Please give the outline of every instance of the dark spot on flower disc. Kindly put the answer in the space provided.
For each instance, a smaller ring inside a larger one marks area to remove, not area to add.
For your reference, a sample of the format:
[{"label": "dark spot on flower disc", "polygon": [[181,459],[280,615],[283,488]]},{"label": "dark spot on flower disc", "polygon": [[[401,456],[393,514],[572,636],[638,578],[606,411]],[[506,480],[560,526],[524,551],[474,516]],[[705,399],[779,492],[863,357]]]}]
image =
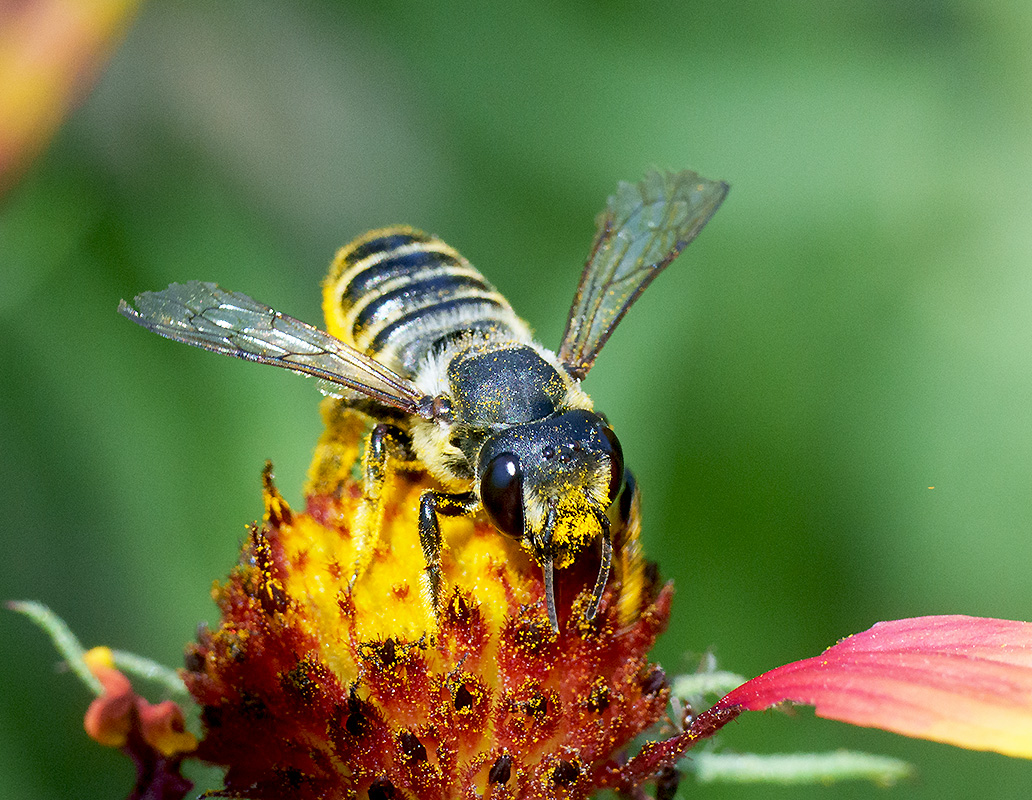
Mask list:
[{"label": "dark spot on flower disc", "polygon": [[280,679],[281,688],[297,702],[305,704],[310,703],[318,690],[318,683],[309,672],[309,663],[302,661],[293,669],[281,674]]},{"label": "dark spot on flower disc", "polygon": [[188,672],[197,673],[203,673],[205,669],[206,660],[203,654],[196,650],[190,650],[185,654],[184,661],[185,668]]},{"label": "dark spot on flower disc", "polygon": [[609,695],[609,688],[603,678],[599,678],[593,685],[590,693],[585,702],[587,708],[597,713],[603,713],[608,707],[610,702]]},{"label": "dark spot on flower disc", "polygon": [[526,702],[525,709],[526,715],[541,719],[546,715],[548,706],[547,699],[545,695],[539,693]]},{"label": "dark spot on flower disc", "polygon": [[390,800],[396,796],[395,786],[386,777],[380,777],[373,781],[368,790],[368,794],[369,800]]},{"label": "dark spot on flower disc", "polygon": [[277,770],[277,775],[281,784],[286,787],[292,790],[296,790],[304,784],[304,775],[299,769],[291,767],[292,768],[283,768]]},{"label": "dark spot on flower disc", "polygon": [[205,706],[202,711],[201,718],[205,728],[209,730],[219,729],[223,723],[223,708],[216,706]]},{"label": "dark spot on flower disc", "polygon": [[402,731],[399,738],[402,751],[406,757],[415,761],[422,762],[427,760],[427,753],[425,747],[411,731]]},{"label": "dark spot on flower disc", "polygon": [[268,719],[270,715],[268,707],[263,699],[251,693],[241,693],[238,707],[241,714],[244,718],[255,721]]},{"label": "dark spot on flower disc", "polygon": [[354,689],[352,689],[347,703],[347,707],[349,712],[344,724],[345,730],[351,735],[357,738],[363,735],[367,730],[369,726],[369,722],[362,710],[362,705]]},{"label": "dark spot on flower disc", "polygon": [[469,626],[472,610],[469,601],[465,595],[460,592],[456,592],[453,596],[451,602],[448,603],[446,611],[448,623],[455,626],[464,627]]},{"label": "dark spot on flower disc", "polygon": [[454,703],[455,709],[460,711],[470,707],[473,703],[473,697],[466,685],[462,685],[455,694]]},{"label": "dark spot on flower disc", "polygon": [[266,614],[271,615],[277,613],[284,613],[288,610],[289,604],[288,595],[278,581],[274,580],[268,580],[265,584],[266,592],[259,592],[259,598]]},{"label": "dark spot on flower disc", "polygon": [[345,723],[345,729],[354,737],[360,737],[365,731],[367,727],[367,721],[361,712],[353,712],[347,716]]},{"label": "dark spot on flower disc", "polygon": [[231,634],[224,637],[225,656],[230,660],[236,663],[243,663],[247,657],[246,647],[237,634]]},{"label": "dark spot on flower disc", "polygon": [[512,759],[510,755],[506,754],[500,755],[491,768],[488,775],[488,781],[492,784],[505,784],[510,780]]},{"label": "dark spot on flower disc", "polygon": [[396,642],[391,638],[387,638],[379,648],[379,656],[383,665],[387,667],[392,666],[396,660]]},{"label": "dark spot on flower disc", "polygon": [[568,787],[574,783],[578,777],[580,772],[579,767],[575,764],[564,760],[560,760],[553,771],[553,782],[559,786]]},{"label": "dark spot on flower disc", "polygon": [[661,690],[666,684],[666,679],[665,672],[658,666],[652,669],[642,680],[642,691],[643,695],[651,695]]},{"label": "dark spot on flower disc", "polygon": [[364,708],[364,704],[357,694],[357,688],[352,685],[345,705],[337,710],[340,716],[348,715],[344,718],[343,729],[353,737],[359,738],[368,732],[371,722]]},{"label": "dark spot on flower disc", "polygon": [[547,644],[551,643],[555,637],[548,619],[542,614],[535,614],[531,610],[534,606],[522,606],[519,615],[513,619],[511,625],[505,633],[515,647],[531,655],[537,654],[543,651]]}]

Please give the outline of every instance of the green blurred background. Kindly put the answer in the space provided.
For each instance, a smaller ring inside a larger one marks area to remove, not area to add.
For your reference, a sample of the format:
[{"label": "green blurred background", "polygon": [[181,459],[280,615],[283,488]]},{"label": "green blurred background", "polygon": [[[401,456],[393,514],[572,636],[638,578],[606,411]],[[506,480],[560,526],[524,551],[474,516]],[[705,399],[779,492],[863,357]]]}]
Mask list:
[{"label": "green blurred background", "polygon": [[[247,523],[260,515],[259,472],[270,457],[285,496],[296,503],[319,426],[316,386],[292,375],[212,356],[146,334],[115,314],[118,299],[184,279],[216,280],[314,323],[320,320],[319,283],[336,248],[368,228],[403,221],[439,234],[481,268],[550,346],[556,347],[598,212],[619,179],[638,179],[648,167],[692,168],[733,184],[729,199],[701,236],[640,301],[607,347],[585,385],[616,426],[645,493],[646,548],[678,586],[674,623],[655,651],[669,673],[693,668],[700,653],[713,648],[722,666],[750,675],[808,655],[879,620],[942,613],[1029,618],[1032,520],[1032,4],[966,1],[623,3],[426,4],[183,0],[145,6],[95,91],[0,207],[0,462],[6,554],[0,563],[2,596],[47,602],[91,645],[104,643],[176,664],[200,620],[215,621],[208,589],[233,563]],[[24,620],[4,612],[0,712],[0,795],[7,798],[124,796],[132,768],[119,754],[94,746],[80,730],[88,695],[73,677],[56,673],[50,644]],[[692,797],[1017,797],[1028,793],[1029,763],[849,727],[800,713],[747,715],[721,736],[728,750],[771,752],[849,747],[911,759],[919,777],[890,791],[866,785],[788,789],[684,786]]]}]

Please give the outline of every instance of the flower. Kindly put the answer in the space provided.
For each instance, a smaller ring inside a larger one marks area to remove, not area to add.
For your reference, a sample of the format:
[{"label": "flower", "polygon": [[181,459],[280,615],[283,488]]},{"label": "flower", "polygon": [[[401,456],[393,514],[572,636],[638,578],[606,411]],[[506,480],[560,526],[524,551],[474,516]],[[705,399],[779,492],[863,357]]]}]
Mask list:
[{"label": "flower", "polygon": [[[647,652],[667,623],[673,592],[639,558],[636,506],[628,541],[617,542],[615,569],[595,618],[588,622],[583,611],[599,564],[586,553],[555,576],[560,629],[553,632],[544,607],[541,573],[526,554],[484,522],[462,518],[443,519],[445,608],[436,614],[421,591],[424,562],[416,531],[416,500],[429,481],[422,472],[399,472],[387,501],[383,530],[368,568],[352,581],[356,556],[352,532],[362,493],[356,470],[367,423],[333,399],[322,406],[326,424],[309,475],[304,512],[293,512],[275,488],[270,465],[263,474],[264,524],[252,526],[238,565],[214,593],[222,612],[221,624],[188,646],[183,681],[200,708],[204,732],[199,742],[184,728],[182,710],[169,700],[153,706],[136,693],[119,667],[152,677],[161,669],[138,658],[97,647],[86,653],[53,613],[35,603],[10,604],[46,628],[74,670],[100,695],[87,711],[85,728],[101,744],[121,748],[137,765],[137,781],[129,799],[179,800],[192,788],[179,769],[191,757],[224,767],[224,795],[254,798],[587,798],[603,787],[637,798],[644,783],[655,781],[657,797],[672,797],[680,776],[675,766],[686,752],[744,712],[787,702],[817,705],[817,715],[971,748],[1032,758],[1032,623],[958,616],[926,617],[880,623],[812,658],[783,666],[749,681],[722,672],[679,677],[672,692],[694,698],[725,682],[736,687],[703,713],[695,698],[680,714],[665,715],[672,691],[661,668],[647,660]],[[764,758],[700,752],[693,758],[695,772],[741,780],[783,779],[819,781],[863,777],[886,783],[909,774],[907,766],[893,760],[848,753]],[[662,720],[672,736],[634,746]],[[174,690],[179,679],[165,674],[161,682]]]},{"label": "flower", "polygon": [[[646,654],[668,619],[673,590],[635,560],[638,550],[626,541],[596,618],[589,623],[583,614],[598,562],[587,554],[556,575],[560,630],[554,633],[546,615],[540,571],[523,551],[484,522],[465,518],[443,519],[446,606],[438,616],[421,589],[425,564],[415,522],[419,494],[430,484],[422,472],[397,473],[376,552],[367,569],[352,581],[357,556],[352,532],[363,492],[356,469],[368,423],[337,401],[326,400],[323,409],[326,426],[310,469],[304,512],[294,513],[275,488],[270,465],[263,474],[264,522],[252,527],[239,564],[214,594],[223,614],[221,624],[188,649],[185,682],[201,709],[205,732],[196,755],[226,768],[225,792],[250,797],[583,798],[606,786],[631,795],[646,781],[656,781],[660,795],[676,788],[675,764],[684,753],[744,712],[787,700],[818,704],[818,714],[908,734],[1027,756],[1024,731],[1032,719],[1032,625],[959,617],[934,617],[880,624],[831,648],[820,657],[782,667],[740,686],[703,713],[672,721],[675,735],[633,751],[633,740],[662,720],[671,694],[664,673]],[[936,723],[922,727],[906,723],[916,711]],[[897,764],[872,775],[903,774]],[[993,738],[980,736],[998,720]]]},{"label": "flower", "polygon": [[97,647],[85,653],[82,659],[102,687],[102,694],[90,704],[84,720],[84,727],[92,739],[105,746],[121,748],[135,763],[137,771],[137,783],[128,798],[152,798],[156,800],[176,800],[192,788],[192,783],[183,777],[179,771],[182,760],[197,748],[197,740],[185,727],[183,712],[175,702],[169,700],[153,705],[134,692],[128,678],[115,668],[112,652],[107,647]]},{"label": "flower", "polygon": [[354,472],[366,423],[332,399],[323,406],[327,425],[310,471],[304,512],[293,512],[275,488],[270,466],[264,473],[265,523],[252,527],[239,564],[215,593],[223,621],[188,650],[185,683],[202,710],[204,733],[197,756],[226,768],[225,791],[256,798],[393,797],[488,797],[507,798],[590,797],[597,788],[628,784],[621,770],[629,744],[663,716],[670,694],[663,670],[647,661],[647,653],[667,621],[673,589],[648,576],[642,586],[637,565],[623,567],[635,580],[623,582],[619,566],[594,620],[586,621],[584,611],[598,567],[598,556],[582,555],[573,566],[556,572],[560,630],[554,633],[547,617],[539,568],[522,550],[483,521],[460,518],[443,520],[445,605],[439,616],[420,591],[425,562],[417,534],[417,499],[430,480],[421,472],[398,473],[371,565],[352,582],[356,553],[352,532],[363,492]]}]

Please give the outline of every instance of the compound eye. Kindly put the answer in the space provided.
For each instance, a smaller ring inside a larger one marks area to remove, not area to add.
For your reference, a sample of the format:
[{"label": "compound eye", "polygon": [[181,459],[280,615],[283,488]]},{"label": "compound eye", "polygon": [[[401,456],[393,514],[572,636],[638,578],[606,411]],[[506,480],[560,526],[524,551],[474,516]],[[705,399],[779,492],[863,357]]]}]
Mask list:
[{"label": "compound eye", "polygon": [[608,446],[607,454],[610,462],[611,476],[609,495],[610,502],[614,501],[622,488],[624,473],[624,460],[621,445],[615,433],[606,425],[601,429]]},{"label": "compound eye", "polygon": [[502,453],[492,459],[481,477],[480,492],[484,508],[491,521],[499,531],[516,539],[522,539],[525,531],[522,485],[523,477],[519,457],[511,453]]}]

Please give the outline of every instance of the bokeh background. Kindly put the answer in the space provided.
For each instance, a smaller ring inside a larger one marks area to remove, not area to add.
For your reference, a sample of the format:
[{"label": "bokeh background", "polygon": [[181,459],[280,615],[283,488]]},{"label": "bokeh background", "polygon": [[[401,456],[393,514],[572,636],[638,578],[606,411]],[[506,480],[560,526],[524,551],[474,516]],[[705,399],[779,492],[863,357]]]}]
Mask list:
[{"label": "bokeh background", "polygon": [[[619,179],[638,179],[648,167],[692,168],[733,184],[728,200],[703,234],[642,298],[607,347],[585,385],[616,426],[645,493],[646,548],[678,586],[674,623],[655,651],[669,673],[692,668],[711,649],[722,666],[750,675],[810,654],[879,620],[946,612],[1028,619],[1032,566],[1032,6],[1024,2],[885,0],[874,2],[517,2],[496,4],[229,0],[216,4],[186,1],[145,4],[92,92],[0,201],[0,473],[4,532],[0,595],[49,603],[89,645],[105,643],[176,665],[199,620],[215,621],[208,589],[232,566],[247,523],[260,516],[259,472],[272,458],[283,494],[296,503],[319,425],[316,386],[287,373],[220,358],[146,334],[115,314],[118,299],[184,279],[216,280],[309,321],[319,322],[319,283],[336,248],[368,228],[402,221],[438,233],[480,267],[551,347],[557,344],[598,211]],[[80,728],[88,693],[73,677],[56,672],[52,647],[25,620],[5,612],[0,615],[0,795],[7,798],[124,796],[132,770],[119,754],[92,745]],[[826,788],[683,787],[684,797],[1018,798],[1032,786],[1032,764],[822,721],[805,711],[747,715],[721,735],[725,749],[769,753],[846,747],[899,756],[917,765],[918,778],[888,791],[860,783]]]}]

